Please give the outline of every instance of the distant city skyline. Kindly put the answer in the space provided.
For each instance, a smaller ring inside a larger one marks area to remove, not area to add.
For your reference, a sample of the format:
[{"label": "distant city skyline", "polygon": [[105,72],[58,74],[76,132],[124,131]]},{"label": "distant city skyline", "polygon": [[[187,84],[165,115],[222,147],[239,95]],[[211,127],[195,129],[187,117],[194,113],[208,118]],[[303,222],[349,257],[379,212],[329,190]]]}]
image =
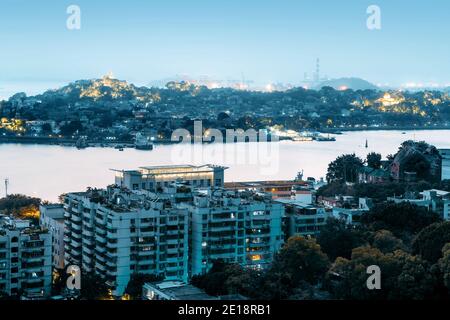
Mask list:
[{"label": "distant city skyline", "polygon": [[[206,75],[214,79],[246,79],[261,83],[301,83],[306,72],[311,78],[315,70],[316,59],[320,58],[322,74],[331,78],[358,77],[379,85],[398,86],[408,84],[417,84],[446,86],[450,84],[449,43],[447,39],[450,29],[449,15],[450,3],[444,0],[435,0],[432,5],[425,1],[410,2],[403,0],[351,1],[341,2],[320,0],[313,1],[215,1],[197,0],[189,3],[182,1],[118,1],[113,3],[105,1],[55,1],[43,0],[38,2],[5,0],[0,5],[0,39],[3,48],[0,54],[0,91],[11,83],[31,83],[42,82],[62,84],[80,79],[99,78],[111,70],[117,78],[141,85],[147,85],[151,82],[184,74],[194,77]],[[367,7],[374,4],[381,8],[381,30],[370,30],[366,27]],[[67,30],[67,6],[77,4],[81,10],[81,30]]]}]

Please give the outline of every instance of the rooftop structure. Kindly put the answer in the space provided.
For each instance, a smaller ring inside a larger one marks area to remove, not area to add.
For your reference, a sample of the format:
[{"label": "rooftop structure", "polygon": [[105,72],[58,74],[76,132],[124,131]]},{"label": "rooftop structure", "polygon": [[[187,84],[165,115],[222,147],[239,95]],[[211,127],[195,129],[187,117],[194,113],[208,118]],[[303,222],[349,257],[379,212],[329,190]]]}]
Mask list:
[{"label": "rooftop structure", "polygon": [[285,208],[284,224],[283,224],[285,237],[286,241],[289,237],[297,235],[306,236],[317,236],[319,233],[321,228],[325,225],[328,218],[332,216],[331,209],[324,207],[305,203],[300,200],[278,199],[274,201],[282,204]]},{"label": "rooftop structure", "polygon": [[144,300],[215,300],[216,298],[211,296],[207,294],[202,290],[192,285],[190,285],[180,281],[164,281],[159,283],[148,283],[144,284],[143,289],[143,294],[142,296]]},{"label": "rooftop structure", "polygon": [[224,183],[224,172],[228,167],[209,165],[196,166],[190,165],[172,165],[170,166],[149,166],[141,167],[136,170],[112,170],[116,173],[115,180],[116,184],[127,188],[131,190],[138,190],[140,189],[153,191],[157,191],[173,182],[179,182],[184,181],[195,187],[222,187]]}]

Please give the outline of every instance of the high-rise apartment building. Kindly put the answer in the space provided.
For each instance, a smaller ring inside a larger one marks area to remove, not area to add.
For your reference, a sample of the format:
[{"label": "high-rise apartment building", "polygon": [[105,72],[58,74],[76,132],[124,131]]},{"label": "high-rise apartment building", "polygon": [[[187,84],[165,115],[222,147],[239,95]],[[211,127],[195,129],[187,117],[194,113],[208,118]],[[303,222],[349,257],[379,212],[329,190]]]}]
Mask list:
[{"label": "high-rise apartment building", "polygon": [[93,272],[102,277],[116,296],[122,295],[133,273],[153,274],[162,276],[166,279],[188,281],[188,210],[178,208],[169,201],[152,197],[147,192],[132,191],[118,187],[112,186],[106,189],[67,194],[64,201],[66,222],[65,245],[65,263],[78,265],[82,268],[82,272]]},{"label": "high-rise apartment building", "polygon": [[59,269],[64,269],[64,229],[65,225],[64,220],[64,209],[62,204],[44,204],[39,206],[40,216],[40,225],[47,228],[52,236],[52,263],[54,268]]},{"label": "high-rise apartment building", "polygon": [[26,220],[15,219],[4,215],[0,215],[0,291],[11,296],[21,296],[27,299],[40,299],[50,296],[52,277],[52,258],[51,254],[52,246],[52,240],[51,235],[47,230],[40,227],[35,227],[31,225],[30,221]]},{"label": "high-rise apartment building", "polygon": [[274,255],[279,249],[283,242],[281,222],[284,210],[282,205],[272,201],[270,197],[248,191],[243,192],[220,189],[205,193],[200,193],[195,195],[192,203],[188,205],[191,217],[191,232],[190,247],[191,275],[206,273],[210,269],[214,261],[220,259],[227,262],[238,263],[248,267],[257,268],[263,268],[271,262]]}]

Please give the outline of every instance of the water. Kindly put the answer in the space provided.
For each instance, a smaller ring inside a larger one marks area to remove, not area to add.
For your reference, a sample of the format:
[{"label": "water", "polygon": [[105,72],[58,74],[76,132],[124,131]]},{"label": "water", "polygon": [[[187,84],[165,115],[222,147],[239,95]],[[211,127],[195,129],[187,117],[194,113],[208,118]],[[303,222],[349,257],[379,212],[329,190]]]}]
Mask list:
[{"label": "water", "polygon": [[[66,192],[83,191],[87,187],[103,187],[114,182],[114,173],[108,169],[134,169],[140,166],[175,164],[198,164],[211,163],[229,166],[225,177],[226,181],[293,179],[299,171],[304,170],[305,177],[311,176],[317,178],[324,177],[329,162],[344,153],[355,153],[363,158],[368,153],[374,151],[381,153],[384,157],[397,151],[400,143],[408,139],[423,140],[440,148],[450,148],[450,130],[408,131],[404,134],[400,131],[371,131],[349,132],[336,136],[337,142],[298,142],[284,141],[277,143],[251,143],[196,145],[157,145],[153,151],[141,151],[133,149],[126,149],[122,152],[111,148],[91,148],[80,150],[70,147],[36,145],[0,144],[0,179],[9,178],[9,193],[21,193],[56,202],[59,195]],[[4,195],[4,184],[0,183],[0,196]],[[369,145],[366,150],[365,146],[366,138]]]}]

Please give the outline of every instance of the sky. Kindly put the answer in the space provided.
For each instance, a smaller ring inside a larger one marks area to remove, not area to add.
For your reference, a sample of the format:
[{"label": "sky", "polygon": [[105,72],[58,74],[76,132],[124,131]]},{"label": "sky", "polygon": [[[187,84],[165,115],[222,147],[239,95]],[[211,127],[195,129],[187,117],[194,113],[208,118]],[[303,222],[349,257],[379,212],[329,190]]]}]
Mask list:
[{"label": "sky", "polygon": [[[98,78],[110,71],[118,78],[141,84],[181,74],[196,76],[206,75],[215,79],[251,79],[257,82],[273,82],[296,83],[302,80],[306,71],[310,76],[314,70],[316,58],[320,58],[321,74],[333,78],[353,76],[363,78],[374,83],[395,85],[410,82],[434,82],[444,84],[450,83],[450,1],[446,0],[340,0],[135,0],[70,0],[0,0],[0,87],[14,83],[53,82],[67,82],[79,79]],[[366,25],[368,16],[366,12],[368,5],[378,5],[381,11],[381,30],[369,30]],[[81,29],[69,30],[66,25],[68,5],[78,5],[81,11]]]}]

